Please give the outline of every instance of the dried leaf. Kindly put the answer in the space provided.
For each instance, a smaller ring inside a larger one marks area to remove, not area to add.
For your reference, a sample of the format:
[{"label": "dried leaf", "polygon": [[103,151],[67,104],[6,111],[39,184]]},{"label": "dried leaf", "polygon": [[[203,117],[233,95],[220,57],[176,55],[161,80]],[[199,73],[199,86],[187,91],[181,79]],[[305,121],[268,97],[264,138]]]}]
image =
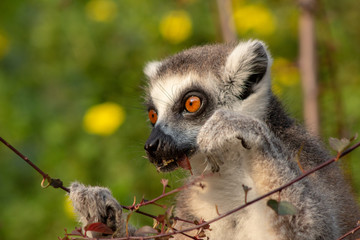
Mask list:
[{"label": "dried leaf", "polygon": [[175,207],[173,204],[172,206],[168,207],[170,208],[167,208],[165,215],[167,216],[168,220],[171,220],[169,219],[174,217],[173,211]]},{"label": "dried leaf", "polygon": [[330,137],[329,139],[329,143],[331,148],[339,153],[344,151],[350,144],[350,140],[345,138],[339,139]]},{"label": "dried leaf", "polygon": [[77,236],[82,236],[81,228],[75,228],[75,230],[74,230],[69,234],[71,235],[76,236],[79,235]]},{"label": "dried leaf", "polygon": [[357,139],[358,137],[358,133],[354,133],[356,134],[349,140],[352,141],[353,141]]},{"label": "dried leaf", "polygon": [[191,175],[193,175],[192,170],[191,165],[189,161],[189,158],[185,155],[180,159],[179,158],[178,163],[180,167],[184,169],[189,170]]},{"label": "dried leaf", "polygon": [[222,215],[219,213],[218,206],[219,205],[215,204],[216,214],[217,212],[218,216]]},{"label": "dried leaf", "polygon": [[[203,224],[207,222],[205,220],[201,218],[200,221],[195,220],[194,223],[197,225]],[[207,224],[202,227],[203,229],[207,229],[212,230],[210,228],[210,224]]]},{"label": "dried leaf", "polygon": [[203,226],[203,229],[207,229],[211,231],[210,226],[210,224],[207,224]]},{"label": "dried leaf", "polygon": [[268,200],[267,205],[272,209],[279,215],[281,216],[288,215],[293,215],[297,214],[297,210],[295,206],[291,203],[286,201],[281,201],[279,202],[273,199],[269,199],[271,200]]},{"label": "dried leaf", "polygon": [[243,189],[245,193],[246,193],[252,189],[252,188],[249,187],[243,184],[242,185]]},{"label": "dried leaf", "polygon": [[159,223],[163,223],[165,219],[165,215],[161,214],[157,216],[156,219]]},{"label": "dried leaf", "polygon": [[198,232],[197,237],[202,238],[206,237],[206,236],[205,232],[202,228],[199,233]]},{"label": "dried leaf", "polygon": [[157,234],[158,232],[157,230],[149,226],[144,226],[136,230],[135,235],[136,236],[142,236],[148,234]]},{"label": "dried leaf", "polygon": [[85,231],[91,231],[107,234],[112,234],[114,233],[112,229],[111,229],[106,225],[104,223],[99,222],[95,223],[92,223],[84,227]]},{"label": "dried leaf", "polygon": [[128,232],[129,228],[129,222],[131,215],[132,217],[133,212],[130,212],[127,216],[126,223],[126,227],[125,225],[126,229],[125,228],[126,232],[126,235],[129,236],[129,230]]}]

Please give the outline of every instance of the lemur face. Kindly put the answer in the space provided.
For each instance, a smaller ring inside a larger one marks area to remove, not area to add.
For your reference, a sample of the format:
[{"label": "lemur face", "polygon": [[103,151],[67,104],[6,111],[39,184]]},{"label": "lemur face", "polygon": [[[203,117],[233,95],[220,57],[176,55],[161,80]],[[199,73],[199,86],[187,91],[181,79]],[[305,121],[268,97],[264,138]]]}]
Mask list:
[{"label": "lemur face", "polygon": [[191,74],[187,76],[174,76],[160,82],[157,87],[152,88],[150,92],[151,99],[148,103],[148,111],[149,119],[153,127],[152,131],[145,145],[145,149],[149,159],[156,166],[159,171],[171,171],[178,167],[181,162],[186,160],[196,153],[196,138],[201,127],[211,115],[216,105],[216,100],[210,89],[207,89],[199,84],[195,75]]},{"label": "lemur face", "polygon": [[249,41],[235,45],[211,45],[190,49],[180,53],[161,62],[153,62],[148,64],[144,70],[149,80],[149,86],[147,90],[147,105],[149,119],[153,127],[152,131],[145,145],[145,150],[150,161],[156,166],[159,171],[172,171],[197,154],[197,136],[201,128],[217,108],[225,107],[247,114],[261,116],[261,109],[266,98],[265,96],[269,89],[269,81],[264,81],[268,67],[269,58],[263,44],[258,41]]}]

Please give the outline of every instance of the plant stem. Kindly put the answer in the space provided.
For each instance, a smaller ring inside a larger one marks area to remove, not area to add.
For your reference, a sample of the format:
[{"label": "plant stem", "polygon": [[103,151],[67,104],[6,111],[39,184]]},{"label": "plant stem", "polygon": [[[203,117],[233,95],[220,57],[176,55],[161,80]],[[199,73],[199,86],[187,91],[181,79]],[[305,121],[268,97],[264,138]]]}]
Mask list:
[{"label": "plant stem", "polygon": [[341,240],[348,236],[353,234],[357,231],[360,230],[360,225],[358,226],[345,234],[336,240]]},{"label": "plant stem", "polygon": [[7,141],[0,137],[0,141],[9,148],[16,154],[21,158],[39,173],[42,175],[43,179],[45,179],[49,181],[49,184],[55,188],[59,188],[58,187],[69,193],[70,191],[69,189],[63,186],[62,182],[58,179],[52,179],[49,175],[44,172],[31,161],[30,161],[28,157],[27,157],[21,153],[14,147],[9,143]]},{"label": "plant stem", "polygon": [[[245,204],[231,210],[215,218],[198,225],[170,233],[161,234],[138,238],[140,237],[136,237],[120,238],[116,240],[125,239],[150,239],[171,236],[175,234],[179,234],[202,228],[210,224],[228,216],[236,212],[267,197],[286,188],[295,183],[301,180],[311,174],[327,166],[348,154],[360,146],[360,141],[344,151],[339,155],[328,160],[314,168],[303,173],[303,174],[282,186],[275,189],[257,198],[250,201]],[[353,232],[359,230],[357,227],[347,234],[348,235]]]}]

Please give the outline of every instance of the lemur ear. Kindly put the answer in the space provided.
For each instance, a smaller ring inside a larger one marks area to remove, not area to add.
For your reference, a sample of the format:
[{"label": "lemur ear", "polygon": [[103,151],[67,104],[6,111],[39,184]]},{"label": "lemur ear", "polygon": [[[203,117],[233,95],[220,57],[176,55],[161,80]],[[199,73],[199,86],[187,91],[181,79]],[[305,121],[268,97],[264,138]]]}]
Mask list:
[{"label": "lemur ear", "polygon": [[161,62],[159,61],[153,61],[148,63],[147,63],[144,69],[144,72],[146,76],[150,79],[154,78],[154,76],[155,78],[161,65]]},{"label": "lemur ear", "polygon": [[229,55],[226,61],[225,68],[225,84],[230,88],[232,88],[232,92],[240,99],[244,100],[245,99],[254,92],[255,86],[262,81],[270,66],[271,62],[271,58],[269,53],[267,52],[265,44],[263,42],[256,40],[249,40],[251,41],[243,42],[239,43]]}]

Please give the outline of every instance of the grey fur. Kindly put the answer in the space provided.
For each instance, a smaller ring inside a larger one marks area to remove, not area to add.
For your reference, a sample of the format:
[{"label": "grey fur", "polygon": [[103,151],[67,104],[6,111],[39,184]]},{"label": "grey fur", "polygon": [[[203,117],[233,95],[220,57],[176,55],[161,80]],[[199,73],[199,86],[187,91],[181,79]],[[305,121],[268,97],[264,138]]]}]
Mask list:
[{"label": "grey fur", "polygon": [[[152,62],[144,69],[149,81],[146,96],[148,108],[158,112],[158,119],[145,146],[149,160],[161,171],[173,171],[185,157],[189,157],[194,175],[189,177],[188,181],[201,174],[209,172],[214,174],[202,181],[202,188],[195,186],[186,189],[177,196],[176,216],[190,220],[211,219],[217,216],[217,211],[224,213],[244,203],[244,195],[243,184],[251,188],[247,197],[251,200],[288,182],[302,174],[295,159],[298,153],[302,167],[307,170],[328,159],[330,155],[318,139],[311,135],[285,112],[281,104],[271,92],[270,74],[271,58],[264,43],[253,40],[245,42],[202,46],[190,49],[159,62]],[[283,190],[280,195],[270,197],[291,202],[299,212],[294,216],[277,216],[266,204],[266,200],[261,201],[211,225],[211,231],[205,231],[209,239],[287,239],[291,240],[310,239],[316,240],[335,239],[354,227],[360,218],[359,209],[337,163],[336,163]],[[119,231],[123,227],[121,209],[108,190],[101,188],[85,187],[77,183],[71,187],[71,197],[84,225],[94,218],[103,221],[106,217],[103,207],[110,204],[115,211],[115,224],[111,220],[108,224]],[[192,113],[184,110],[184,101],[192,95],[199,97],[203,103],[197,112]],[[188,224],[178,221],[176,228],[186,228]],[[183,239],[183,235],[176,235],[175,239]],[[349,237],[354,240],[360,234]]]},{"label": "grey fur", "polygon": [[[88,225],[88,224],[100,222],[104,223],[114,231],[113,237],[122,237],[126,236],[126,229],[125,227],[126,221],[124,218],[127,216],[122,216],[122,209],[120,205],[117,200],[113,197],[109,189],[101,187],[95,186],[96,187],[89,186],[87,187],[80,183],[76,182],[71,184],[69,197],[73,204],[75,211],[79,217],[79,220],[84,227]],[[105,236],[100,233],[88,231],[88,236],[91,237],[98,238]],[[134,234],[135,230],[132,226],[129,230],[130,234]]]}]

